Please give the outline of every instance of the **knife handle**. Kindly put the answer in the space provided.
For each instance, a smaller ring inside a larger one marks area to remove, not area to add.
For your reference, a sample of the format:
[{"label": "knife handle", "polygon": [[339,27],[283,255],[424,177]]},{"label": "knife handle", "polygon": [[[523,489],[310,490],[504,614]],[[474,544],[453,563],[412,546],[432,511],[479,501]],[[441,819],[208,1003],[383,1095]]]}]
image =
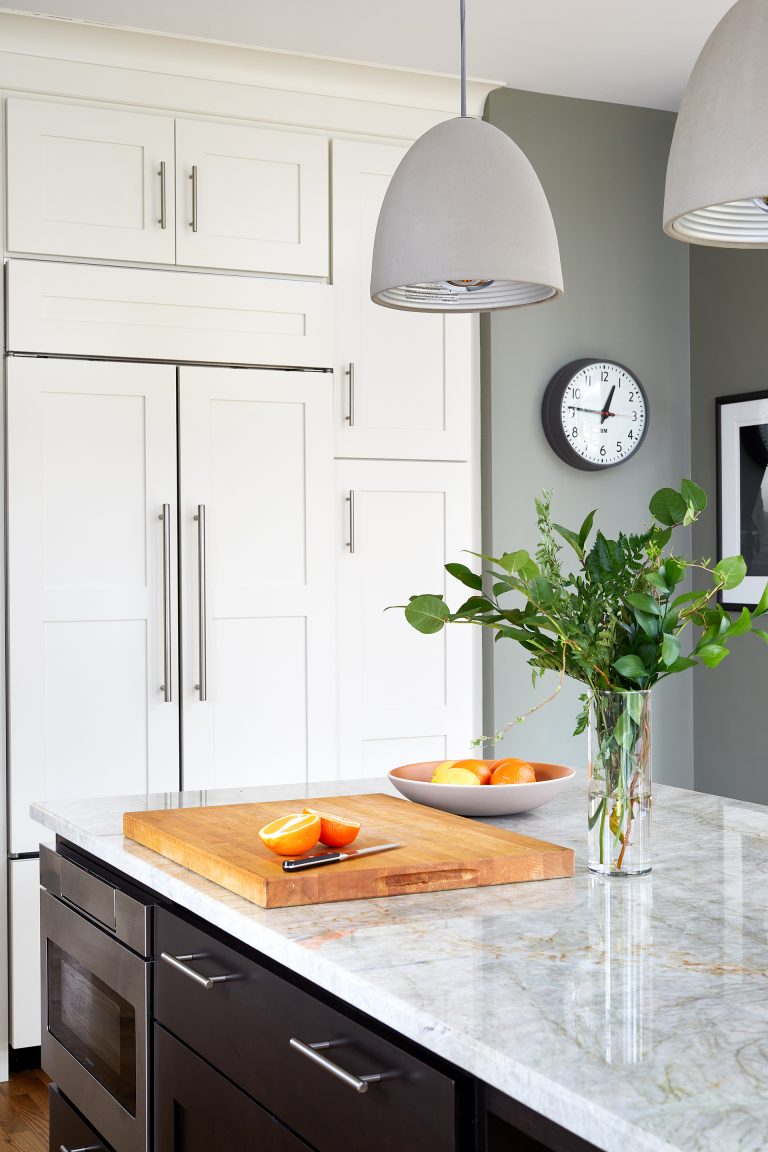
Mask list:
[{"label": "knife handle", "polygon": [[324,853],[293,860],[284,860],[282,864],[283,871],[292,872],[341,861],[344,857],[343,853],[337,852],[335,853]]}]

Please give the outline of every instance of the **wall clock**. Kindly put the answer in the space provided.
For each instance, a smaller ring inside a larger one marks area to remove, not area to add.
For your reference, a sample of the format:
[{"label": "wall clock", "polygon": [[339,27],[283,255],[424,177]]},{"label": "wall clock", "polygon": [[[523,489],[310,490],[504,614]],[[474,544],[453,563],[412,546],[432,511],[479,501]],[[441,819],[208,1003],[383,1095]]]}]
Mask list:
[{"label": "wall clock", "polygon": [[640,381],[628,368],[614,361],[594,358],[584,358],[567,363],[557,372],[549,383],[542,404],[542,419],[545,433],[552,448],[565,462],[582,470],[601,470],[625,462],[637,452],[647,433],[650,413],[647,395]]}]

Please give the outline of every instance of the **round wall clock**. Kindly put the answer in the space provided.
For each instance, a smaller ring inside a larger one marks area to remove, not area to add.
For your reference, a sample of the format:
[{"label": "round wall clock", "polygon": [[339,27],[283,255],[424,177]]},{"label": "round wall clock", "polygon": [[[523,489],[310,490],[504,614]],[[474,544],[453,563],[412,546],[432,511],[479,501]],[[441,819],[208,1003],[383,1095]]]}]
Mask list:
[{"label": "round wall clock", "polygon": [[542,404],[542,417],[545,434],[552,448],[566,463],[583,470],[599,470],[623,463],[637,452],[647,433],[650,415],[647,394],[637,377],[626,367],[614,361],[589,358],[584,358],[567,363],[554,376],[547,387]]}]

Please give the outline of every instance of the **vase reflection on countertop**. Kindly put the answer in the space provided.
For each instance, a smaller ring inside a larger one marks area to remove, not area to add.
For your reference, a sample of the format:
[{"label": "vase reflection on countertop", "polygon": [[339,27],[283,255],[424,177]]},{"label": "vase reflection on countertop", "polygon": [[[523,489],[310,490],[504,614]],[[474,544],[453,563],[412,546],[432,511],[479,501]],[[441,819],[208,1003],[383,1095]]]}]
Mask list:
[{"label": "vase reflection on countertop", "polygon": [[580,1045],[594,1057],[601,1057],[608,1065],[621,1066],[641,1064],[650,1056],[652,1047],[653,996],[651,955],[652,945],[652,879],[650,875],[618,881],[592,874],[588,879],[588,937],[586,955],[574,978],[566,1014],[569,1030]]}]

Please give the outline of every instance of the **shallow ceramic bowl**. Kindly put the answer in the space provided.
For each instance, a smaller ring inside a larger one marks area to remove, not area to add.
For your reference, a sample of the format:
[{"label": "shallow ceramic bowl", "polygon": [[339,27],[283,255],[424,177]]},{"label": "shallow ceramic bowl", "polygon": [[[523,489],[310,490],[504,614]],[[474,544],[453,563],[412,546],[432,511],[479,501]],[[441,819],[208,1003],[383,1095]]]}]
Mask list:
[{"label": "shallow ceramic bowl", "polygon": [[566,766],[544,763],[530,762],[536,776],[536,783],[469,786],[465,785],[433,784],[431,778],[440,761],[429,761],[400,766],[389,772],[388,777],[395,788],[409,800],[458,815],[484,817],[508,815],[530,811],[548,802],[568,786],[575,776],[575,769]]}]

